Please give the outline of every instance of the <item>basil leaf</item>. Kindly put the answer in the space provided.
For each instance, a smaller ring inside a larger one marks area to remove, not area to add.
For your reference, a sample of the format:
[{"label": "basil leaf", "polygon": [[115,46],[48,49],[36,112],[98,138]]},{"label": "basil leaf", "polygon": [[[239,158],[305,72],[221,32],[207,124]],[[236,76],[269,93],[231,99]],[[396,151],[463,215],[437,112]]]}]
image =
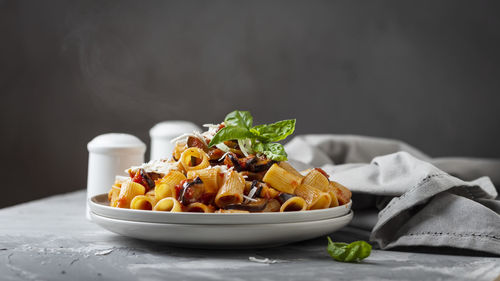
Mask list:
[{"label": "basil leaf", "polygon": [[372,246],[364,241],[356,241],[349,244],[345,243],[338,242],[334,243],[329,236],[328,238],[327,236],[328,242],[327,250],[331,257],[336,260],[342,262],[357,262],[369,256],[371,252]]},{"label": "basil leaf", "polygon": [[240,111],[236,110],[228,114],[225,118],[224,122],[226,126],[237,126],[249,129],[252,127],[253,122],[253,118],[249,111]]},{"label": "basil leaf", "polygon": [[253,137],[253,134],[247,129],[243,127],[224,127],[216,133],[216,134],[212,139],[209,144],[209,147],[213,147],[211,146],[221,143],[225,141],[232,140],[244,139]]},{"label": "basil leaf", "polygon": [[284,148],[281,144],[277,143],[265,143],[257,142],[252,147],[255,152],[259,152],[265,154],[268,159],[276,161],[283,161],[287,160],[287,155]]},{"label": "basil leaf", "polygon": [[254,127],[249,130],[256,135],[261,141],[266,142],[276,142],[284,139],[293,133],[295,129],[295,125],[296,121],[295,119],[283,120],[272,124],[266,125],[259,125]]},{"label": "basil leaf", "polygon": [[259,142],[255,142],[255,140],[252,145],[252,150],[255,152],[261,153],[265,150],[264,143]]},{"label": "basil leaf", "polygon": [[245,144],[243,149],[248,152],[258,152],[264,154],[268,158],[275,161],[282,161],[287,160],[287,155],[282,145],[278,143],[271,143],[285,139],[289,135],[293,133],[295,129],[295,119],[285,120],[267,125],[260,125],[252,128],[253,118],[248,111],[239,111],[237,110],[230,113],[224,119],[225,127],[218,131],[209,143],[209,147],[223,142],[229,140],[238,140],[240,144]]}]

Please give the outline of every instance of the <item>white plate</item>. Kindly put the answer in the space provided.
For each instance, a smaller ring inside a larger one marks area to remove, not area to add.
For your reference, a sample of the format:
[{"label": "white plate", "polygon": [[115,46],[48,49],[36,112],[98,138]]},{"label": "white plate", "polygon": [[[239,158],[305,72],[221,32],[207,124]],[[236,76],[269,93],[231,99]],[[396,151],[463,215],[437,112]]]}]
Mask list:
[{"label": "white plate", "polygon": [[189,224],[157,223],[141,222],[109,218],[92,213],[90,214],[93,221],[102,227],[110,231],[126,236],[144,240],[157,241],[177,246],[211,248],[243,248],[275,246],[319,237],[328,234],[345,226],[352,220],[353,214],[354,213],[350,212],[346,215],[339,217],[321,220],[316,220],[304,222],[266,224]]},{"label": "white plate", "polygon": [[307,211],[300,211],[279,213],[240,213],[228,214],[179,212],[175,213],[155,211],[149,211],[118,208],[110,207],[106,194],[102,194],[90,198],[88,202],[90,210],[97,215],[116,219],[140,222],[161,223],[186,224],[203,224],[207,225],[212,224],[265,224],[288,223],[304,222],[321,220],[344,216],[351,210],[352,201],[345,205],[332,208]]}]

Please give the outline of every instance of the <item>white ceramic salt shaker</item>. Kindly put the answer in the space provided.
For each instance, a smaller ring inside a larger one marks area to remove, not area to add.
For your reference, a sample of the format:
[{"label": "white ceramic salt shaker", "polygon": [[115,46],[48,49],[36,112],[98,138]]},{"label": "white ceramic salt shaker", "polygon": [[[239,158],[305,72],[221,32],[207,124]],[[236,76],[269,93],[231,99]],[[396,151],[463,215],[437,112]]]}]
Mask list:
[{"label": "white ceramic salt shaker", "polygon": [[191,122],[175,120],[176,121],[167,121],[161,122],[157,124],[150,129],[151,145],[150,158],[151,160],[163,158],[169,158],[172,154],[175,144],[171,143],[171,140],[183,134],[187,133],[191,133],[196,130],[201,132],[200,127]]},{"label": "white ceramic salt shaker", "polygon": [[[87,199],[95,195],[104,193],[108,193],[115,180],[116,175],[126,175],[125,170],[130,167],[135,165],[139,165],[143,163],[146,146],[140,139],[132,135],[120,133],[110,133],[97,136],[89,142],[87,146],[89,153],[88,173],[87,184]],[[89,218],[89,211],[87,205],[87,218]]]}]

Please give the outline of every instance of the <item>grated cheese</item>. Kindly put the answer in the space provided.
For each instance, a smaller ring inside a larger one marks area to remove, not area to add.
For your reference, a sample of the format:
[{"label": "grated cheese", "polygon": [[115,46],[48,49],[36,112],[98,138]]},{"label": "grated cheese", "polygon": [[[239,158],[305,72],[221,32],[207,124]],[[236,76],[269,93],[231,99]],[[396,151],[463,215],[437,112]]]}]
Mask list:
[{"label": "grated cheese", "polygon": [[220,124],[204,124],[203,127],[208,127],[208,130],[202,133],[203,136],[210,140],[214,137],[217,132],[218,129],[221,124],[224,124],[222,123]]},{"label": "grated cheese", "polygon": [[278,260],[272,260],[268,258],[261,259],[254,257],[249,257],[249,260],[253,262],[269,264],[273,264],[278,262]]},{"label": "grated cheese", "polygon": [[128,177],[117,175],[115,177],[115,184],[119,183],[123,183],[129,180],[130,178]]},{"label": "grated cheese", "polygon": [[177,143],[181,141],[182,139],[183,141],[181,142],[186,142],[188,137],[192,135],[191,133],[185,133],[175,138],[170,141],[172,143]]},{"label": "grated cheese", "polygon": [[243,198],[247,201],[244,203],[248,203],[248,201],[257,202],[257,200],[248,196],[244,195],[243,194]]},{"label": "grated cheese", "polygon": [[217,160],[220,161],[224,159],[230,152],[228,151],[229,152],[225,152],[222,156],[222,157]]},{"label": "grated cheese", "polygon": [[178,170],[178,162],[167,162],[167,160],[163,159],[158,159],[156,160],[152,160],[139,166],[133,166],[126,170],[125,171],[127,174],[130,170],[130,172],[135,173],[140,169],[144,169],[145,172],[150,173],[152,172],[165,175],[166,174],[173,170]]},{"label": "grated cheese", "polygon": [[225,152],[230,152],[230,148],[226,145],[224,143],[220,143],[215,146]]}]

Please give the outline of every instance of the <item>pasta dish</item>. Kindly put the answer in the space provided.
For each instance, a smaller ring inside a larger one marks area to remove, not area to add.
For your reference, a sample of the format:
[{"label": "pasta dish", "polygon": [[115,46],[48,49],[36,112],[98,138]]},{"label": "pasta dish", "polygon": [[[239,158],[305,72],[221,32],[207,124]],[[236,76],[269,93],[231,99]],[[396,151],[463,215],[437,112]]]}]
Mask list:
[{"label": "pasta dish", "polygon": [[173,140],[175,147],[170,159],[154,159],[147,163],[127,169],[128,177],[117,176],[114,184],[108,194],[111,207],[157,211],[178,212],[233,213],[302,211],[328,208],[346,204],[350,201],[351,193],[347,188],[336,182],[329,180],[329,175],[319,167],[299,172],[289,164],[285,150],[279,142],[292,134],[295,128],[295,120],[284,120],[271,124],[253,126],[253,119],[248,111],[235,111],[228,114],[223,123],[203,125],[208,128],[206,132],[195,132],[183,135]]}]

